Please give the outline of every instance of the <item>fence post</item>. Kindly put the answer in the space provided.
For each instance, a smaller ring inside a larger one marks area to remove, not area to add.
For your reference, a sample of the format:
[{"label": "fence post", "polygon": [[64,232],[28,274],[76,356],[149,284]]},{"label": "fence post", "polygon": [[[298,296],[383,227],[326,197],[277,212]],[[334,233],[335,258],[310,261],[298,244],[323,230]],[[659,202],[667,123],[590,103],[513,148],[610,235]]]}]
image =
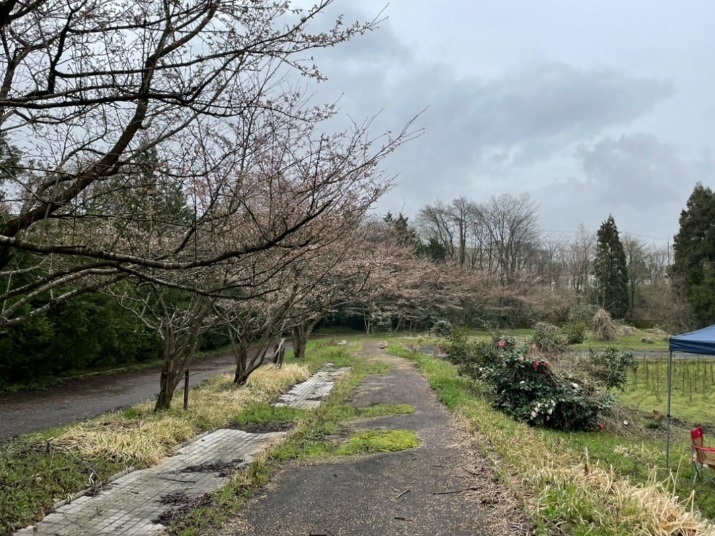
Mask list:
[{"label": "fence post", "polygon": [[189,392],[189,371],[188,368],[185,372],[184,385],[184,395],[183,406],[184,410],[188,410]]}]

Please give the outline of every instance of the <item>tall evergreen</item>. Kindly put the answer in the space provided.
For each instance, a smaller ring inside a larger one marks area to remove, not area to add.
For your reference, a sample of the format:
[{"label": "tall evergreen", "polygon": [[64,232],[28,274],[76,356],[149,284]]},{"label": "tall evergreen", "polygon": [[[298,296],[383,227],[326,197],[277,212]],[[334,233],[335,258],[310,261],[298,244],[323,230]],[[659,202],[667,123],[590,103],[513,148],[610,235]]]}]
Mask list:
[{"label": "tall evergreen", "polygon": [[715,195],[711,189],[698,182],[687,202],[686,209],[681,212],[679,233],[674,237],[674,262],[671,270],[674,280],[683,293],[691,307],[697,323],[700,327],[715,323]]},{"label": "tall evergreen", "polygon": [[626,315],[629,300],[628,287],[628,275],[626,257],[623,245],[620,240],[618,229],[611,214],[608,219],[603,222],[597,233],[597,247],[594,265],[594,272],[596,287],[596,300],[599,305],[611,314],[612,318],[622,318]]}]

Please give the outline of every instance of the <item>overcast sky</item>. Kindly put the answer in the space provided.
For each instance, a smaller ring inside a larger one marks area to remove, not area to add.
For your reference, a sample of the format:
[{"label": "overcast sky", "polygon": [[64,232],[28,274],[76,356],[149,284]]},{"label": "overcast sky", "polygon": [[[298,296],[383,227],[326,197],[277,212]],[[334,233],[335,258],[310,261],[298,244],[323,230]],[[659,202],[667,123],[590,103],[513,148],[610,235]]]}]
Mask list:
[{"label": "overcast sky", "polygon": [[342,113],[360,119],[382,111],[377,127],[395,129],[425,108],[418,122],[425,135],[401,149],[385,163],[389,172],[399,174],[399,184],[379,204],[378,211],[404,212],[413,219],[419,208],[438,199],[447,202],[462,195],[477,202],[505,192],[528,193],[540,207],[541,228],[547,231],[573,233],[581,223],[593,231],[612,213],[621,232],[631,233],[651,242],[664,243],[677,232],[679,215],[697,180],[711,187],[715,182],[715,33],[715,1],[695,0],[686,3],[654,0],[605,0],[475,1],[395,0],[391,2],[338,0],[331,14],[344,13],[347,19],[372,18],[385,8],[380,30],[315,57],[328,80],[319,90],[320,98],[340,98]]}]

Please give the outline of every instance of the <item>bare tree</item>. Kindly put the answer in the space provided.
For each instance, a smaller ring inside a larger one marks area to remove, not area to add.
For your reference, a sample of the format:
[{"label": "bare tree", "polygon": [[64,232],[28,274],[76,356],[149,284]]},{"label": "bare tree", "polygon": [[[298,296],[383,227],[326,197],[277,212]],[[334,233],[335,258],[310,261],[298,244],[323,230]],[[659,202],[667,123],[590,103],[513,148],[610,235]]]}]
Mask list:
[{"label": "bare tree", "polygon": [[[33,3],[5,2],[0,11],[1,50],[0,129],[4,142],[22,148],[24,169],[0,182],[5,211],[0,223],[1,327],[33,313],[30,293],[51,295],[54,304],[72,295],[64,287],[71,282],[76,292],[87,275],[95,277],[88,290],[121,275],[171,285],[172,272],[198,270],[272,248],[304,245],[312,236],[297,231],[324,214],[341,212],[345,206],[373,202],[388,184],[375,168],[378,162],[405,139],[406,132],[377,140],[368,136],[369,121],[335,135],[327,135],[322,123],[336,113],[335,107],[316,108],[307,101],[306,89],[289,85],[286,76],[292,70],[317,80],[322,77],[313,62],[299,59],[310,49],[336,45],[375,27],[375,21],[345,25],[340,19],[327,31],[310,32],[310,24],[333,0],[322,0],[308,10],[266,1],[191,0],[181,3],[153,0],[145,2],[54,1]],[[158,184],[185,198],[186,219],[168,221],[154,210]],[[259,229],[247,240],[236,241],[230,233],[221,243],[206,238],[239,224]],[[43,276],[28,284],[15,275],[42,264]],[[204,293],[208,290],[184,280],[183,285]],[[141,171],[151,166],[151,179]],[[19,251],[26,255],[20,263],[16,258]]]},{"label": "bare tree", "polygon": [[509,282],[517,272],[527,266],[535,253],[539,237],[537,207],[530,199],[528,195],[514,196],[507,194],[503,194],[480,205],[478,214],[479,222],[487,231],[496,252],[500,274],[505,282]]},{"label": "bare tree", "polygon": [[580,225],[577,236],[571,243],[568,252],[567,263],[571,288],[579,295],[585,293],[589,287],[589,278],[591,275],[592,265],[595,254],[596,240],[595,232],[590,232],[582,225]]}]

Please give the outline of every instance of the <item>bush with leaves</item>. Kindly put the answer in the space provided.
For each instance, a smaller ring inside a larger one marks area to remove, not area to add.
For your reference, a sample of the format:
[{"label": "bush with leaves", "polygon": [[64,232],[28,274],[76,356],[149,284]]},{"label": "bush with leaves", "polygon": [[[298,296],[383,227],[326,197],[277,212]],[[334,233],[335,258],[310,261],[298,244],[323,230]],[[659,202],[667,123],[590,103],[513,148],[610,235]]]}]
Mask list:
[{"label": "bush with leaves", "polygon": [[628,376],[628,371],[634,364],[634,358],[632,352],[609,347],[605,351],[596,353],[590,350],[589,369],[589,373],[607,389],[617,388],[623,390],[627,384]]},{"label": "bush with leaves", "polygon": [[493,406],[517,420],[533,425],[568,431],[588,431],[598,429],[600,412],[609,408],[613,403],[612,395],[600,392],[594,382],[590,382],[584,378],[564,375],[553,370],[549,362],[539,354],[528,354],[522,350],[499,350],[499,359],[494,363],[481,368],[481,377],[489,386],[492,396]]},{"label": "bush with leaves", "polygon": [[430,330],[430,335],[437,337],[448,337],[452,334],[453,328],[452,324],[447,320],[439,320],[435,322]]},{"label": "bush with leaves", "polygon": [[576,344],[580,344],[584,342],[586,336],[587,326],[584,322],[573,322],[564,324],[561,328],[562,335],[567,345]]},{"label": "bush with leaves", "polygon": [[514,338],[501,335],[493,334],[491,342],[469,340],[467,327],[455,326],[444,347],[448,360],[457,365],[461,374],[476,378],[480,375],[479,371],[484,365],[493,363],[498,357],[498,350],[505,348],[513,349],[517,343]]},{"label": "bush with leaves", "polygon": [[370,331],[373,333],[387,333],[392,331],[392,316],[387,312],[373,307],[370,312]]},{"label": "bush with leaves", "polygon": [[566,344],[566,343],[560,332],[558,327],[544,322],[538,322],[533,327],[532,341],[536,346],[538,350],[545,353],[554,354],[562,352]]}]

